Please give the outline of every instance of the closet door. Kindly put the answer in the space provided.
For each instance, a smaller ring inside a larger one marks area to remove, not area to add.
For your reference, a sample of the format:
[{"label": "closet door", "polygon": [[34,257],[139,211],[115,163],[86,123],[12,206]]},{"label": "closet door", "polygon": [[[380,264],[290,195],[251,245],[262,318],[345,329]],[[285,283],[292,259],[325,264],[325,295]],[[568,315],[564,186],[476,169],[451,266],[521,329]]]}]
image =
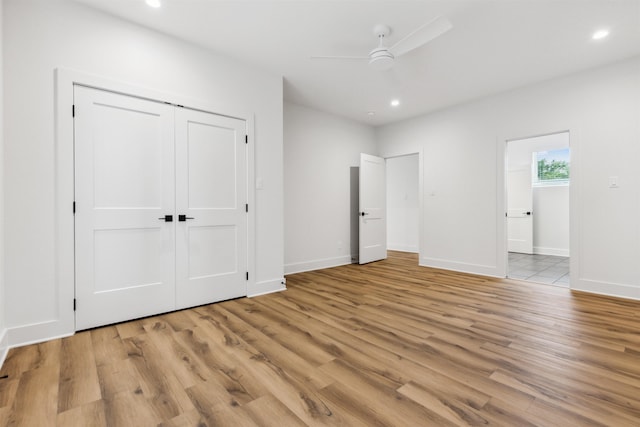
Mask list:
[{"label": "closet door", "polygon": [[247,186],[246,179],[247,151],[245,142],[246,122],[240,120],[183,108],[176,108],[176,212],[178,221],[176,225],[176,303],[178,308],[182,308],[239,297],[246,296],[247,248]]},{"label": "closet door", "polygon": [[76,329],[78,330],[168,311],[175,308],[175,217],[164,217],[175,213],[174,134],[174,108],[168,105],[104,91],[74,86],[75,120],[75,183],[76,205],[75,223],[76,241]]}]

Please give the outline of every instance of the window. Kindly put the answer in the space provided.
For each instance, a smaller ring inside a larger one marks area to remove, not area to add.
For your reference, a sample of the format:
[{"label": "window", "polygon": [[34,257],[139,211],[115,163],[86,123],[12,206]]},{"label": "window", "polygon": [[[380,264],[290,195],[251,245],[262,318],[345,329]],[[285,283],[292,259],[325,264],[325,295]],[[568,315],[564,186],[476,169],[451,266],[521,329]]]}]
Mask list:
[{"label": "window", "polygon": [[534,170],[533,177],[533,184],[537,186],[556,185],[565,185],[569,183],[570,173],[570,162],[569,158],[570,148],[563,148],[563,149],[543,151],[533,153],[533,161]]}]

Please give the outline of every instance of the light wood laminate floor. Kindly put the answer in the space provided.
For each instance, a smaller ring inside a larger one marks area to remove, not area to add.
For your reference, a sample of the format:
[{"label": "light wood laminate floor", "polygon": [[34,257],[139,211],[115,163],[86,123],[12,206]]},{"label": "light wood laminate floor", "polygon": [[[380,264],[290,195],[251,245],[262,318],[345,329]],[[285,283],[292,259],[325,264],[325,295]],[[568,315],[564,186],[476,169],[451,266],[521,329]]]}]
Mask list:
[{"label": "light wood laminate floor", "polygon": [[353,265],[289,276],[287,292],[224,302],[87,331],[65,338],[11,350],[0,374],[9,376],[0,380],[0,425],[21,426],[340,426],[640,426],[640,302],[576,293],[562,288],[509,280],[502,280],[417,267],[416,255],[391,252],[388,260],[363,266]]}]

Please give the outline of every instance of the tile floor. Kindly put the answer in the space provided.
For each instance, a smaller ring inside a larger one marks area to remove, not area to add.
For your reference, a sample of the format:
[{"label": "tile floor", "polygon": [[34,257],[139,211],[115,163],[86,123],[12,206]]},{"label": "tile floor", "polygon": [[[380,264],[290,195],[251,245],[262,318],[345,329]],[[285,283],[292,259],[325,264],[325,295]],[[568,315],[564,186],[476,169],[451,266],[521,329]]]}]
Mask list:
[{"label": "tile floor", "polygon": [[511,278],[561,286],[568,287],[570,283],[569,270],[569,257],[554,256],[548,255],[533,255],[510,252],[508,256],[508,277]]}]

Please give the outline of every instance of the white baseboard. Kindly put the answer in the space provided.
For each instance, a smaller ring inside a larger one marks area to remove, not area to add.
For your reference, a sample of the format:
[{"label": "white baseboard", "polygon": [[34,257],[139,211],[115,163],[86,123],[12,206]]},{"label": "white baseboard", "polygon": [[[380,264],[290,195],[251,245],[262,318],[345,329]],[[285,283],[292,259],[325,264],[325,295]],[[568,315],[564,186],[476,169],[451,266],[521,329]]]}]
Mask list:
[{"label": "white baseboard", "polygon": [[533,254],[547,255],[567,257],[571,256],[570,255],[569,249],[556,248],[540,247],[533,247]]},{"label": "white baseboard", "polygon": [[61,321],[53,320],[55,321],[50,321],[10,328],[8,331],[8,342],[10,348],[39,343],[54,339],[61,338],[73,335],[75,332],[73,328],[64,328]]},{"label": "white baseboard", "polygon": [[629,299],[640,300],[640,287],[626,284],[613,283],[584,279],[575,279],[571,276],[571,283],[570,288],[573,290],[609,296]]},{"label": "white baseboard", "polygon": [[284,268],[285,272],[285,275],[310,271],[327,268],[335,267],[352,263],[352,259],[351,255],[345,255],[339,257],[314,260],[296,263],[286,264]]},{"label": "white baseboard", "polygon": [[387,245],[387,249],[389,250],[405,252],[412,253],[419,253],[418,247],[414,245],[408,245],[396,244],[388,243]]},{"label": "white baseboard", "polygon": [[1,369],[8,353],[9,348],[8,337],[8,331],[5,327],[0,333],[0,369]]},{"label": "white baseboard", "polygon": [[247,297],[256,297],[258,296],[286,290],[286,279],[280,278],[266,281],[258,282],[251,286],[251,289],[248,289]]},{"label": "white baseboard", "polygon": [[437,268],[459,272],[481,275],[492,277],[505,278],[500,273],[497,266],[486,265],[467,263],[441,259],[422,257],[419,263],[420,266]]}]

